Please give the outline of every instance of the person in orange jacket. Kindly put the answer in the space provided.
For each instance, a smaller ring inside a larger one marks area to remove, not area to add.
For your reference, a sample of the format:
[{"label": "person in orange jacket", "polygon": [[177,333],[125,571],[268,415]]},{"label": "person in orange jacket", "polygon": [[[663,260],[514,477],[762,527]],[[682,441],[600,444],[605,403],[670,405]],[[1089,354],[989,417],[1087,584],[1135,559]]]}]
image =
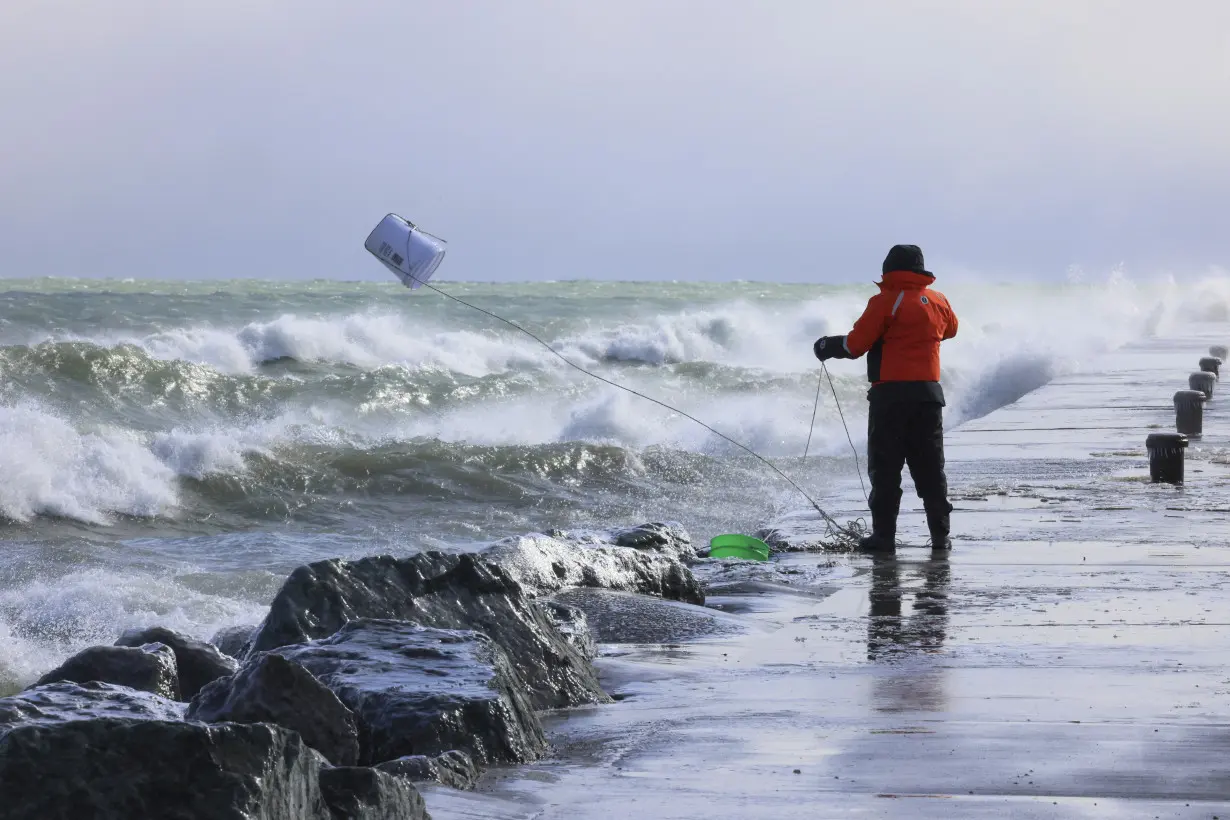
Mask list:
[{"label": "person in orange jacket", "polygon": [[883,261],[880,287],[848,335],[823,337],[815,342],[813,350],[818,359],[866,357],[869,382],[868,471],[872,489],[868,500],[872,519],[872,533],[861,541],[860,548],[871,552],[895,551],[902,467],[908,464],[918,495],[923,501],[933,550],[950,551],[950,513],[944,462],[942,407],[946,404],[940,381],[940,343],[957,335],[958,320],[944,295],[931,289],[935,276],[925,269],[921,248],[913,245],[895,245]]}]

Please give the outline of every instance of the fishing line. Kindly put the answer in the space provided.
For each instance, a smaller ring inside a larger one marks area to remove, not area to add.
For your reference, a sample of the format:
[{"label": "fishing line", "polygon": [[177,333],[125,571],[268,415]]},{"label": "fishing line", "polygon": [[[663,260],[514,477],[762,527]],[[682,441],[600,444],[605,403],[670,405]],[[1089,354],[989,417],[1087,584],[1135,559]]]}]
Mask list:
[{"label": "fishing line", "polygon": [[813,407],[813,411],[809,428],[803,459],[807,459],[814,430],[815,422],[819,404],[821,389],[823,385],[823,377],[818,377],[816,394]]},{"label": "fishing line", "polygon": [[826,524],[826,533],[834,546],[852,547],[865,533],[865,525],[860,518],[843,526],[830,515],[797,483],[775,465],[748,447],[693,416],[659,400],[593,372],[570,360],[541,338],[517,323],[496,314],[491,311],[464,300],[410,274],[409,276],[421,285],[442,296],[503,323],[528,336],[572,368],[599,381],[651,402],[692,421],[729,443],[741,449],[769,468],[803,496],[821,516]]},{"label": "fishing line", "polygon": [[[844,417],[831,375],[828,372],[826,362],[821,362],[823,375],[828,380],[839,415],[854,457],[857,472],[865,500],[869,503],[868,495],[864,482],[857,449],[854,444],[847,424]],[[813,411],[813,425],[814,421],[815,411]]]}]

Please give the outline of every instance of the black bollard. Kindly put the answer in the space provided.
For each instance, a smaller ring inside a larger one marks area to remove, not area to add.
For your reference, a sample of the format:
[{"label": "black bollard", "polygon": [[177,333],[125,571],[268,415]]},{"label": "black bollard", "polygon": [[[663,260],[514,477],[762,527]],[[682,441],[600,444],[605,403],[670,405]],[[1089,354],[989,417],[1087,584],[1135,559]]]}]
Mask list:
[{"label": "black bollard", "polygon": [[1179,434],[1197,438],[1202,435],[1202,425],[1203,407],[1205,400],[1205,394],[1198,390],[1180,390],[1174,394],[1174,403],[1176,414],[1176,427]]},{"label": "black bollard", "polygon": [[1193,390],[1198,390],[1204,393],[1207,401],[1213,398],[1214,385],[1217,378],[1211,373],[1203,372],[1193,373],[1189,376],[1189,388]]},{"label": "black bollard", "polygon": [[1158,483],[1183,484],[1184,480],[1184,450],[1188,444],[1186,436],[1180,434],[1164,433],[1154,433],[1147,436],[1146,445],[1149,454],[1151,482]]},{"label": "black bollard", "polygon": [[1219,377],[1219,370],[1222,359],[1215,357],[1202,357],[1199,361],[1199,367],[1202,372],[1209,372]]},{"label": "black bollard", "polygon": [[1214,345],[1209,348],[1210,355],[1220,359],[1224,362],[1230,357],[1230,348],[1222,345]]}]

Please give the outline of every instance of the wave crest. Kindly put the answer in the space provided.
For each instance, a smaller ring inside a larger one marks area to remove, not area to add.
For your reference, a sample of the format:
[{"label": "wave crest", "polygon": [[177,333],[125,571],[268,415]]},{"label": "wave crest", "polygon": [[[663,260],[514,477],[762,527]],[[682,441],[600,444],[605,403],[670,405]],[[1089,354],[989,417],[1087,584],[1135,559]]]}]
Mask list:
[{"label": "wave crest", "polygon": [[0,407],[0,451],[6,454],[6,468],[0,472],[0,515],[14,521],[27,521],[38,515],[72,518],[89,523],[106,524],[112,512],[149,518],[162,514],[178,505],[174,471],[143,446],[140,440],[129,431],[113,430],[80,431],[66,420],[33,407]]}]

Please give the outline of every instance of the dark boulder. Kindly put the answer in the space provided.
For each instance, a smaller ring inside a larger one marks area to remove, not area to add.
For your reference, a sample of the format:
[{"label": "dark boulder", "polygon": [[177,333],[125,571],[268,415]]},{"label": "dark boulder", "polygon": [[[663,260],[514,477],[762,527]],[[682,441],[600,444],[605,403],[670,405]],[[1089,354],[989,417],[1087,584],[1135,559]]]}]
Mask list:
[{"label": "dark boulder", "polygon": [[610,534],[610,541],[617,546],[634,548],[640,550],[648,550],[661,553],[680,561],[689,562],[697,559],[697,554],[688,532],[677,524],[657,523],[648,523],[615,531]]},{"label": "dark boulder", "polygon": [[234,659],[225,655],[214,646],[162,627],[152,627],[125,632],[116,643],[118,647],[139,647],[146,644],[159,643],[169,646],[176,658],[181,698],[186,701],[190,700],[207,684],[219,678],[234,674],[238,665]]},{"label": "dark boulder", "polygon": [[252,625],[227,627],[220,630],[213,636],[210,642],[222,653],[232,658],[241,659],[245,655],[246,646],[250,641],[257,627]]},{"label": "dark boulder", "polygon": [[592,660],[596,653],[593,635],[589,626],[586,614],[582,610],[556,600],[542,599],[540,603],[543,609],[559,631],[572,646],[587,660]]},{"label": "dark boulder", "polygon": [[22,725],[0,736],[0,804],[5,820],[46,820],[50,818],[89,818],[93,820],[132,820],[137,817],[164,820],[324,820],[332,817],[320,793],[319,771],[324,761],[293,732],[271,725],[225,724],[214,726],[196,723],[103,718],[52,724]]},{"label": "dark boulder", "polygon": [[137,647],[91,647],[71,657],[60,666],[42,676],[34,686],[61,681],[83,683],[94,681],[116,684],[178,700],[179,692],[176,658],[170,647],[160,642]]},{"label": "dark boulder", "polygon": [[319,777],[321,792],[334,820],[430,820],[422,797],[410,781],[374,769],[357,767],[322,768]]},{"label": "dark boulder", "polygon": [[331,559],[295,569],[274,599],[249,651],[253,653],[334,635],[346,622],[362,618],[407,620],[433,628],[475,630],[488,635],[503,651],[536,710],[608,701],[588,660],[558,631],[551,619],[506,570],[475,555],[428,552],[401,559],[381,555],[353,561]]},{"label": "dark boulder", "polygon": [[536,593],[549,593],[570,587],[592,587],[633,592],[699,604],[705,603],[703,589],[686,565],[672,555],[650,549],[616,545],[596,538],[589,540],[558,538],[545,535],[535,535],[510,538],[496,543],[483,553],[484,558],[505,567],[511,576]]},{"label": "dark boulder", "polygon": [[299,732],[305,742],[336,766],[352,766],[358,761],[359,749],[358,731],[354,715],[333,692],[302,666],[277,654],[260,654],[234,675],[216,680],[203,688],[188,708],[187,719],[210,723],[234,722],[245,723],[272,723]]},{"label": "dark boulder", "polygon": [[479,762],[525,762],[540,756],[546,745],[541,726],[501,650],[486,636],[476,632],[431,629],[401,621],[363,619],[349,622],[333,636],[308,644],[272,650],[301,664],[337,694],[358,718],[362,763],[377,763],[408,755],[435,755],[454,749],[464,750]]},{"label": "dark boulder", "polygon": [[49,724],[98,718],[118,718],[173,721],[183,719],[186,708],[185,704],[154,694],[112,684],[93,681],[82,683],[64,681],[36,686],[18,694],[0,699],[0,734],[21,725],[36,724]]},{"label": "dark boulder", "polygon": [[435,782],[445,786],[461,790],[472,790],[476,785],[481,773],[470,757],[462,751],[453,750],[435,757],[429,757],[421,755],[403,757],[376,765],[376,769],[417,782]]}]

